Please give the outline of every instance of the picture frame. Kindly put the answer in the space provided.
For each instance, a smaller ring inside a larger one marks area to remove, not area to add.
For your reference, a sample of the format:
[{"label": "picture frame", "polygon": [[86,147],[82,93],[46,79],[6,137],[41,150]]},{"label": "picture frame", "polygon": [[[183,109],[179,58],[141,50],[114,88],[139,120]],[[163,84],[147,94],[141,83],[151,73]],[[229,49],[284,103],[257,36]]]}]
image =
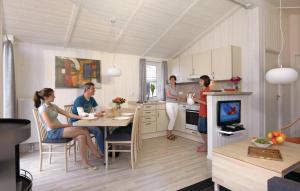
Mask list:
[{"label": "picture frame", "polygon": [[84,84],[88,82],[92,82],[95,84],[95,88],[101,88],[101,60],[88,59],[68,57],[59,56],[55,56],[55,87],[58,88],[79,88],[83,87]]}]

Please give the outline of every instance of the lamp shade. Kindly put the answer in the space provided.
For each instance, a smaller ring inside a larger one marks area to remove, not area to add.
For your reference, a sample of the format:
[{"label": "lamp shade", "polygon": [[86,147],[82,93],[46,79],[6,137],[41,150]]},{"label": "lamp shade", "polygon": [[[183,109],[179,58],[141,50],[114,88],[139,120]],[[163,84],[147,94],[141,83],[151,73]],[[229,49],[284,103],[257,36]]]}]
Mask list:
[{"label": "lamp shade", "polygon": [[121,70],[117,68],[113,67],[112,68],[108,68],[107,73],[107,75],[112,77],[116,77],[121,75]]},{"label": "lamp shade", "polygon": [[276,68],[269,70],[266,74],[266,79],[269,83],[274,84],[289,84],[297,80],[298,76],[298,72],[295,69],[291,68]]}]

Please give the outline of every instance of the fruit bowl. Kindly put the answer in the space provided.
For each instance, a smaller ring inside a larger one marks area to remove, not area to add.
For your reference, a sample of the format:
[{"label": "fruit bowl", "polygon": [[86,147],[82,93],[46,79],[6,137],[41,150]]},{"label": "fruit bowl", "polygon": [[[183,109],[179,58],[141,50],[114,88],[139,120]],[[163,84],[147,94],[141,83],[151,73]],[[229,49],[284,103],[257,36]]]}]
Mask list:
[{"label": "fruit bowl", "polygon": [[255,138],[250,141],[256,146],[260,148],[266,148],[272,145],[273,143],[274,142],[267,140],[269,139],[263,138]]}]

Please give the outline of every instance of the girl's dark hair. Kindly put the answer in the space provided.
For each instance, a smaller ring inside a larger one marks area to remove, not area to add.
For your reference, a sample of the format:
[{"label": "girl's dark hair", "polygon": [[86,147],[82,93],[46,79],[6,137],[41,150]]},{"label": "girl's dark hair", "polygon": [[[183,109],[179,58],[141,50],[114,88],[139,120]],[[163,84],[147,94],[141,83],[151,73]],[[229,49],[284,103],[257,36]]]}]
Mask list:
[{"label": "girl's dark hair", "polygon": [[209,86],[211,81],[209,77],[210,76],[204,75],[203,75],[199,78],[202,79],[204,82],[204,86],[207,87]]},{"label": "girl's dark hair", "polygon": [[53,89],[49,88],[43,88],[42,90],[38,91],[35,92],[33,97],[34,105],[37,109],[41,104],[41,100],[44,100],[45,97],[49,97],[54,91]]},{"label": "girl's dark hair", "polygon": [[169,78],[170,81],[172,78],[176,81],[177,79],[175,75],[171,75]]}]

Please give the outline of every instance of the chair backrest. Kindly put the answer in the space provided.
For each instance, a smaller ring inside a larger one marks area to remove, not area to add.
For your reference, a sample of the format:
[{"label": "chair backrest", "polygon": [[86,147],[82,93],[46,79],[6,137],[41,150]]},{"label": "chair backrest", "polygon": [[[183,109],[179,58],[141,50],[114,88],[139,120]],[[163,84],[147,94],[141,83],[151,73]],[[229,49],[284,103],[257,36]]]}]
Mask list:
[{"label": "chair backrest", "polygon": [[42,143],[43,139],[44,141],[47,136],[47,131],[46,129],[42,127],[42,124],[39,113],[38,114],[38,109],[34,108],[33,111],[33,113],[36,124],[38,130],[38,134],[39,142]]},{"label": "chair backrest", "polygon": [[139,118],[140,108],[139,106],[135,108],[135,110],[133,120],[132,130],[131,134],[132,132],[131,137],[131,141],[135,141],[133,140],[137,138],[136,136],[138,136],[137,134],[137,130],[139,123]]},{"label": "chair backrest", "polygon": [[[73,105],[64,105],[64,110],[69,113],[73,113],[72,112]],[[71,124],[70,119],[71,118],[67,117],[66,118],[67,123]]]}]

